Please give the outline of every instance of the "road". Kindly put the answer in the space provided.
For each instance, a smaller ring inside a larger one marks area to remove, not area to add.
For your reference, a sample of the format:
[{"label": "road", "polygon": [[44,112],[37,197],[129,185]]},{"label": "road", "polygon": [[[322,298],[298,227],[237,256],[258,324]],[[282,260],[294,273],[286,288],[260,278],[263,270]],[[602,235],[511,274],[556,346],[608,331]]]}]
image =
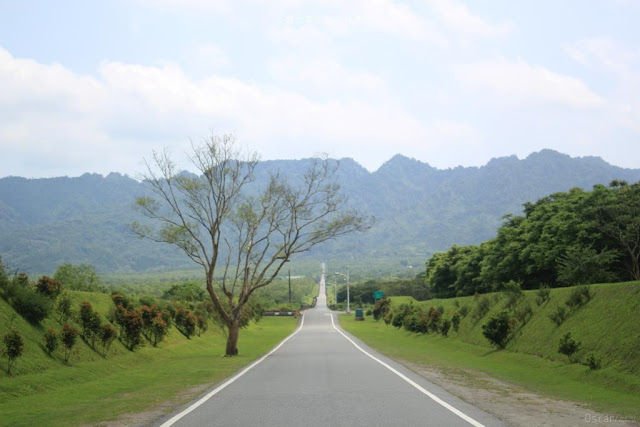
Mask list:
[{"label": "road", "polygon": [[303,317],[302,327],[276,350],[222,388],[218,387],[209,393],[210,398],[197,400],[159,422],[163,426],[275,426],[290,425],[323,426],[502,426],[502,421],[460,400],[399,364],[381,355],[338,327],[336,314],[327,309],[323,276],[316,308],[306,311]]}]

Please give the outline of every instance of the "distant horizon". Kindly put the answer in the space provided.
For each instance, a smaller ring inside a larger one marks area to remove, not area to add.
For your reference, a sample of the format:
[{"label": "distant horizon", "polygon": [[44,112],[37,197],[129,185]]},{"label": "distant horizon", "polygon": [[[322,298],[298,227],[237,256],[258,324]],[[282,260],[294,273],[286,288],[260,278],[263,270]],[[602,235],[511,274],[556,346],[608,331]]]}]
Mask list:
[{"label": "distant horizon", "polygon": [[[527,160],[530,156],[544,152],[550,152],[573,159],[595,159],[600,160],[611,166],[620,168],[626,170],[633,170],[640,169],[640,167],[634,168],[621,166],[607,161],[600,156],[594,155],[575,156],[550,148],[544,148],[537,151],[534,151],[522,156],[515,154],[493,157],[484,163],[479,165],[461,165],[443,168],[431,165],[428,161],[424,161],[401,153],[396,153],[384,162],[374,170],[370,170],[356,159],[349,157],[336,158],[331,156],[329,158],[336,161],[350,160],[354,162],[371,174],[378,172],[383,166],[398,156],[423,164],[440,171],[444,171],[462,168],[481,168],[486,166],[494,160],[514,158],[520,161]],[[11,178],[38,179],[73,178],[78,178],[87,175],[98,175],[104,178],[112,174],[115,174],[132,179],[139,180],[135,177],[128,173],[119,171],[112,171],[104,173],[87,171],[82,173],[73,175],[35,176],[28,176],[12,175],[0,176],[0,179]],[[261,162],[300,161],[315,158],[314,156],[294,159],[287,159],[283,158],[277,159],[260,159]],[[180,170],[190,172],[195,171],[184,169]],[[187,166],[180,164],[178,167]]]}]

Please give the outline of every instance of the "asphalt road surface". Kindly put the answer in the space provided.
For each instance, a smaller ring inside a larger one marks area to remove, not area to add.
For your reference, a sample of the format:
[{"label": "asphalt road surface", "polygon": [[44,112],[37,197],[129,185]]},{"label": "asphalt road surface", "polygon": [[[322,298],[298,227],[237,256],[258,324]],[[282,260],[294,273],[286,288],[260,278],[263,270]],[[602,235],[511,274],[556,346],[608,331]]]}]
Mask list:
[{"label": "asphalt road surface", "polygon": [[335,315],[326,306],[324,283],[321,283],[317,306],[304,314],[301,328],[277,349],[238,377],[218,386],[180,410],[156,424],[164,426],[273,426],[293,425],[318,426],[504,426],[500,420],[460,400],[411,371],[374,351],[339,327]]}]

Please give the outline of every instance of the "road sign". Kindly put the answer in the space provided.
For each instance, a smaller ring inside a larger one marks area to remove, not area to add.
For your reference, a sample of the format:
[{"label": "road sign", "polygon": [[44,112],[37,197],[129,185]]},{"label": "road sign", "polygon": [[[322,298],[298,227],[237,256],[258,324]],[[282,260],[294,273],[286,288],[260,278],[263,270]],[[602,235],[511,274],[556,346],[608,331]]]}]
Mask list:
[{"label": "road sign", "polygon": [[385,296],[384,295],[383,291],[379,290],[373,293],[373,296],[375,300],[381,299]]}]

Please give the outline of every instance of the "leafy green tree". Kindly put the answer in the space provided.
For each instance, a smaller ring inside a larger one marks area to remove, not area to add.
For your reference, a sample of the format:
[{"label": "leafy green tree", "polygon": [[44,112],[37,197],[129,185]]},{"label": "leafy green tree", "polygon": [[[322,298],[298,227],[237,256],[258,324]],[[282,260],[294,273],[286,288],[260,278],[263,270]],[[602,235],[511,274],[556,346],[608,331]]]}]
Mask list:
[{"label": "leafy green tree", "polygon": [[39,293],[46,296],[51,299],[56,299],[61,292],[63,285],[59,280],[53,279],[47,276],[43,276],[38,279],[36,284],[36,288]]},{"label": "leafy green tree", "polygon": [[60,338],[64,348],[64,358],[65,364],[69,360],[72,350],[76,343],[79,334],[76,328],[67,323],[65,323],[60,334]]},{"label": "leafy green tree", "polygon": [[580,349],[581,343],[574,340],[571,336],[571,332],[568,332],[561,338],[558,349],[558,352],[567,356],[572,363],[574,361],[573,357],[575,353]]},{"label": "leafy green tree", "polygon": [[65,292],[63,292],[57,302],[56,309],[59,317],[58,319],[59,323],[63,324],[67,322],[72,316],[71,308],[72,304],[71,298],[69,294]]},{"label": "leafy green tree", "polygon": [[58,348],[59,342],[58,336],[55,330],[50,328],[45,332],[44,339],[44,346],[47,354],[52,355],[54,351]]},{"label": "leafy green tree", "polygon": [[569,286],[581,284],[602,283],[613,281],[616,277],[609,270],[618,255],[613,251],[605,249],[598,253],[595,249],[588,247],[577,247],[573,246],[566,249],[565,254],[558,259],[558,280],[561,284]]},{"label": "leafy green tree", "polygon": [[492,344],[501,349],[504,349],[508,340],[510,329],[510,317],[508,311],[501,311],[501,312],[491,317],[486,324],[482,325],[483,334],[490,342]]},{"label": "leafy green tree", "polygon": [[206,296],[206,291],[202,285],[194,281],[190,281],[180,284],[174,285],[163,293],[162,298],[168,300],[188,302],[200,302],[205,300]]},{"label": "leafy green tree", "polygon": [[116,330],[111,324],[107,323],[101,326],[100,333],[100,341],[102,346],[103,352],[103,356],[106,357],[113,342],[117,338],[118,334]]},{"label": "leafy green tree", "polygon": [[8,359],[7,368],[7,373],[11,375],[11,370],[14,364],[16,359],[20,357],[23,353],[24,346],[24,342],[22,336],[19,331],[14,329],[5,335],[4,334],[3,340],[5,348],[4,353]]},{"label": "leafy green tree", "polygon": [[279,275],[286,262],[300,253],[307,252],[319,244],[353,232],[368,229],[371,221],[348,208],[335,180],[336,165],[327,159],[312,161],[309,169],[293,184],[280,173],[272,174],[263,190],[251,186],[259,160],[257,155],[244,153],[236,147],[234,137],[230,135],[209,137],[201,146],[194,146],[190,158],[199,175],[182,174],[166,152],[154,153],[152,162],[147,162],[143,182],[148,185],[154,197],[138,197],[137,202],[140,211],[159,228],[137,223],[133,223],[133,229],[139,236],[178,247],[195,263],[203,268],[208,294],[227,330],[226,356],[238,355],[237,343],[243,315],[243,309],[255,291],[272,283]]},{"label": "leafy green tree", "polygon": [[68,263],[58,266],[54,275],[54,279],[59,280],[64,285],[66,289],[84,291],[89,291],[96,292],[100,290],[101,286],[101,282],[97,273],[94,267],[86,264],[75,265]]}]

